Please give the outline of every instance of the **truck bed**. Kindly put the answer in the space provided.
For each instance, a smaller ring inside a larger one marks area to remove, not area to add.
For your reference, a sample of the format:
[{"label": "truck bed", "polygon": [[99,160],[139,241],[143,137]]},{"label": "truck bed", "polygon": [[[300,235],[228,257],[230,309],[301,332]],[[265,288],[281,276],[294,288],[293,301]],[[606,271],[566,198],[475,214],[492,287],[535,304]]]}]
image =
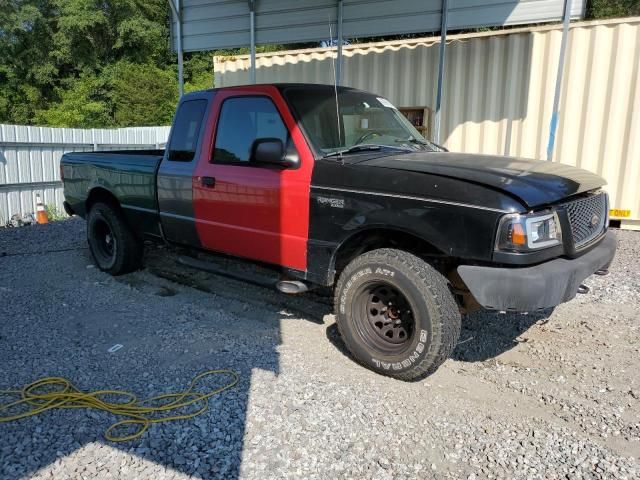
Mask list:
[{"label": "truck bed", "polygon": [[66,153],[61,160],[64,178],[66,200],[75,213],[85,218],[86,213],[87,193],[98,187],[118,198],[124,212],[131,222],[143,222],[147,225],[154,225],[157,229],[156,174],[157,168],[163,157],[165,150],[121,150],[117,151],[87,152]]},{"label": "truck bed", "polygon": [[62,157],[65,164],[79,164],[124,165],[128,165],[151,166],[155,168],[164,155],[164,149],[156,150],[125,150],[103,151],[81,152],[73,152],[67,153]]}]

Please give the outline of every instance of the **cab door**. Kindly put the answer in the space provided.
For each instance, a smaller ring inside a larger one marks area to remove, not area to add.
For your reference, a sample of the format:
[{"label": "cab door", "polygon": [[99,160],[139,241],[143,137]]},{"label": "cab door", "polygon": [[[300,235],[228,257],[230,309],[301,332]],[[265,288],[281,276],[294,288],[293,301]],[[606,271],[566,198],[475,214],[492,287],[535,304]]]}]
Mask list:
[{"label": "cab door", "polygon": [[211,92],[199,92],[190,94],[182,98],[176,113],[164,157],[159,167],[157,175],[157,194],[159,215],[163,233],[165,239],[171,242],[193,247],[200,247],[201,243],[197,233],[193,203],[192,180],[202,147],[208,109],[212,97]]},{"label": "cab door", "polygon": [[[197,230],[202,246],[207,249],[305,271],[309,222],[309,196],[313,156],[278,90],[270,86],[252,86],[218,91],[214,97],[214,125],[210,148],[202,153],[193,177],[193,196]],[[279,138],[291,154],[300,155],[298,168],[283,168],[278,166],[257,164],[251,156],[251,146],[256,139]]]}]

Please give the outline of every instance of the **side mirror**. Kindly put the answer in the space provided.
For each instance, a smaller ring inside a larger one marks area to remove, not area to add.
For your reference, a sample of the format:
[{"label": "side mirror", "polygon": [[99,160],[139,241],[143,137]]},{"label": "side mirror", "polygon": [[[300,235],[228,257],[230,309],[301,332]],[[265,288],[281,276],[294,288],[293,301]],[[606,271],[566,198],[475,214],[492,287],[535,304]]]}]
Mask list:
[{"label": "side mirror", "polygon": [[258,163],[277,166],[284,168],[297,168],[299,164],[299,158],[297,153],[287,153],[281,140],[277,138],[262,138],[254,140],[251,146],[251,161]]}]

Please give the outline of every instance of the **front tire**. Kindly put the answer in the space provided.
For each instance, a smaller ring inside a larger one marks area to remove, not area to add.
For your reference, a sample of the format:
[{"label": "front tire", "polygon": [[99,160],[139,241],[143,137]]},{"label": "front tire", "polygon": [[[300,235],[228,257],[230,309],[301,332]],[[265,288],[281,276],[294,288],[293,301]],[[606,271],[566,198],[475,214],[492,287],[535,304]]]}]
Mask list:
[{"label": "front tire", "polygon": [[419,380],[431,374],[449,357],[459,338],[461,325],[461,317],[458,307],[445,278],[425,261],[407,252],[393,249],[379,249],[364,254],[354,259],[343,271],[336,286],[335,305],[337,326],[347,348],[355,359],[364,366],[381,374],[407,381]]},{"label": "front tire", "polygon": [[131,272],[140,268],[142,264],[143,252],[143,247],[142,243],[131,230],[119,210],[108,204],[99,202],[93,205],[89,212],[87,220],[87,235],[89,247],[96,266],[102,270],[115,276]]}]

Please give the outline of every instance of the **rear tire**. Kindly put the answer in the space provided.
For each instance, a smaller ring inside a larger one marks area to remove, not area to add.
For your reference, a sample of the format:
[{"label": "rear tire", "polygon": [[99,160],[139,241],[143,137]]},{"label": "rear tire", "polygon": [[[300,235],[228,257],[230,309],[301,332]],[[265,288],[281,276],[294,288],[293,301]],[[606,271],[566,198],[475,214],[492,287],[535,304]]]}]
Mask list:
[{"label": "rear tire", "polygon": [[407,381],[419,380],[431,374],[449,357],[459,339],[461,324],[461,316],[456,302],[448,287],[447,280],[437,271],[422,259],[407,252],[393,249],[379,249],[364,254],[354,259],[341,274],[335,290],[335,305],[337,326],[347,348],[355,359],[364,366],[378,373]]},{"label": "rear tire", "polygon": [[140,268],[142,264],[143,254],[143,244],[135,235],[129,227],[120,211],[107,203],[98,202],[91,207],[87,220],[87,237],[90,250],[96,266],[101,270],[115,276],[131,272]]}]

